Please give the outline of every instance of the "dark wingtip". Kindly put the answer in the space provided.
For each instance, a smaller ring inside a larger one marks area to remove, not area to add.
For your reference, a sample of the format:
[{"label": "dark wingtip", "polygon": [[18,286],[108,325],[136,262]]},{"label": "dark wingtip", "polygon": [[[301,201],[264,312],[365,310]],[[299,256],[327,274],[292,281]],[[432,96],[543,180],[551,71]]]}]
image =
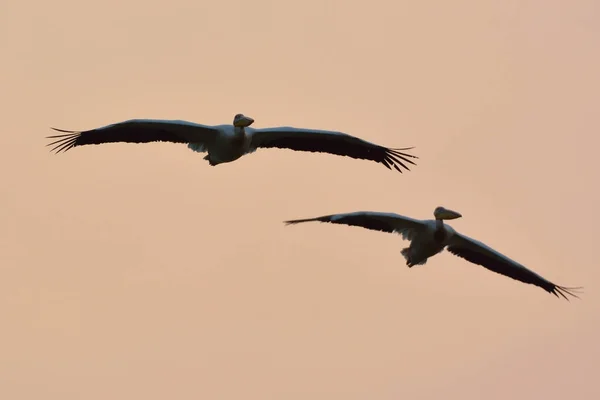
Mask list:
[{"label": "dark wingtip", "polygon": [[561,296],[568,301],[570,301],[568,297],[566,296],[567,294],[575,298],[580,299],[580,297],[576,295],[584,293],[581,291],[584,287],[570,287],[556,286],[556,284],[552,291],[552,293],[558,297]]},{"label": "dark wingtip", "polygon": [[391,148],[385,149],[385,154],[384,158],[381,162],[387,167],[391,169],[388,164],[394,167],[394,169],[401,173],[403,168],[408,171],[412,171],[407,164],[415,165],[417,164],[410,159],[419,159],[414,155],[401,152],[403,151],[412,149],[415,147],[410,147],[408,148]]},{"label": "dark wingtip", "polygon": [[319,221],[319,219],[317,218],[309,218],[305,219],[300,219],[283,221],[286,226],[305,222]]},{"label": "dark wingtip", "polygon": [[66,134],[49,136],[46,138],[54,139],[58,139],[46,145],[46,147],[51,146],[55,146],[49,151],[58,153],[67,151],[76,145],[76,141],[80,134],[79,132],[70,133]]},{"label": "dark wingtip", "polygon": [[302,220],[287,220],[289,221],[284,221],[285,226],[297,224],[301,222],[305,222]]}]

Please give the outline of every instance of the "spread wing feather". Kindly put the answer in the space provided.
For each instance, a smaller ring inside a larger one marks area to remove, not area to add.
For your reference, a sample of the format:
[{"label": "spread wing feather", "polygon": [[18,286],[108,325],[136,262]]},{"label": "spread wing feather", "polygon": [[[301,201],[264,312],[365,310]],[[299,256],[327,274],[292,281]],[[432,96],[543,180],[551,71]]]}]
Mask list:
[{"label": "spread wing feather", "polygon": [[299,151],[320,152],[377,162],[382,164],[389,169],[393,168],[401,173],[403,168],[410,171],[409,164],[416,165],[412,160],[419,158],[404,151],[413,149],[413,147],[405,148],[387,148],[341,132],[285,127],[278,128],[248,129],[251,137],[251,146],[252,150],[259,148],[285,148]]},{"label": "spread wing feather", "polygon": [[173,120],[160,120],[134,119],[86,131],[73,131],[51,128],[64,134],[59,135],[47,136],[51,139],[57,139],[46,146],[54,146],[51,150],[57,153],[68,150],[77,146],[120,142],[135,143],[163,142],[184,143],[208,143],[214,140],[218,132],[218,127],[202,125],[185,121]]},{"label": "spread wing feather", "polygon": [[447,251],[470,262],[484,267],[492,271],[524,283],[535,285],[558,297],[559,295],[568,300],[566,294],[577,298],[576,292],[582,287],[566,287],[557,285],[551,282],[517,262],[498,252],[481,242],[456,232],[447,248]]},{"label": "spread wing feather", "polygon": [[406,240],[411,240],[418,231],[426,227],[425,222],[396,214],[392,213],[388,213],[364,211],[345,213],[329,215],[313,218],[290,220],[284,222],[288,225],[314,221],[362,227],[367,229],[391,233],[398,233]]}]

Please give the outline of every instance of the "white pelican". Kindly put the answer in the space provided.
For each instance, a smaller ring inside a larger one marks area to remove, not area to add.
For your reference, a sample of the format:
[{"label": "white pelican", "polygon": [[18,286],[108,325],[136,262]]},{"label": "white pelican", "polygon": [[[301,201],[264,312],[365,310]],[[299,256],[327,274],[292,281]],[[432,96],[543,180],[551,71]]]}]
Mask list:
[{"label": "white pelican", "polygon": [[559,286],[549,281],[517,262],[512,260],[480,242],[457,232],[443,221],[463,217],[460,213],[438,206],[434,211],[435,220],[419,220],[392,213],[370,212],[366,211],[329,215],[313,218],[285,221],[286,225],[315,221],[358,226],[368,229],[400,234],[403,239],[410,241],[410,247],[400,250],[409,268],[415,265],[424,265],[429,258],[441,252],[445,247],[451,253],[468,261],[521,282],[535,285],[559,297],[559,295],[568,300],[565,294],[577,297],[574,293],[578,288],[570,288]]},{"label": "white pelican", "polygon": [[416,164],[411,160],[419,157],[401,152],[412,148],[395,149],[383,147],[344,133],[332,131],[283,127],[257,129],[249,127],[255,120],[242,114],[236,114],[232,125],[208,126],[180,120],[167,120],[133,119],[95,129],[84,131],[70,131],[51,128],[64,134],[47,137],[56,140],[46,146],[54,145],[51,151],[66,151],[76,146],[117,142],[142,143],[161,141],[187,144],[192,151],[209,153],[204,158],[212,166],[233,161],[260,148],[286,148],[299,151],[322,152],[378,162],[384,165],[389,169],[393,168],[402,173],[400,166],[408,170],[407,164]]}]

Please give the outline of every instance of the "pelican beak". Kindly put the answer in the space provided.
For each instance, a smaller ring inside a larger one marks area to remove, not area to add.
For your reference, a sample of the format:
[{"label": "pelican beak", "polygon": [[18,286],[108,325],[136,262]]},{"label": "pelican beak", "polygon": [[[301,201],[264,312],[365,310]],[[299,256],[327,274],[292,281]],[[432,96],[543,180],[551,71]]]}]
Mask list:
[{"label": "pelican beak", "polygon": [[251,125],[254,121],[255,120],[251,118],[243,115],[241,117],[237,118],[235,122],[234,121],[234,126],[239,127],[247,127]]},{"label": "pelican beak", "polygon": [[440,212],[438,218],[444,220],[450,220],[460,218],[463,216],[461,214],[457,212],[452,210],[444,209],[444,210]]}]

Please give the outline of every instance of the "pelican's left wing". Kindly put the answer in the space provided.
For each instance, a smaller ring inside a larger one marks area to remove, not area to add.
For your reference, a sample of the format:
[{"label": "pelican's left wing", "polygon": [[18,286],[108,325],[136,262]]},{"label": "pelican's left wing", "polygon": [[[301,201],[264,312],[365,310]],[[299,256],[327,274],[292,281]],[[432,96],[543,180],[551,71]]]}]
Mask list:
[{"label": "pelican's left wing", "polygon": [[391,233],[398,233],[406,240],[412,240],[415,234],[421,230],[426,228],[426,222],[396,214],[390,213],[363,211],[328,215],[314,218],[300,219],[285,221],[286,225],[315,221],[362,227],[366,229],[374,230]]},{"label": "pelican's left wing", "polygon": [[370,160],[383,164],[389,169],[393,168],[402,173],[401,167],[410,170],[406,164],[416,165],[412,160],[419,157],[402,152],[413,148],[401,148],[395,149],[383,147],[342,132],[284,127],[258,129],[246,128],[251,140],[250,146],[252,151],[261,148],[286,148],[299,151],[322,152],[359,159]]},{"label": "pelican's left wing", "polygon": [[484,267],[492,271],[514,279],[524,283],[535,285],[558,297],[559,295],[568,300],[565,294],[577,297],[575,293],[578,288],[570,288],[557,285],[551,282],[517,262],[498,252],[481,242],[461,234],[455,233],[452,238],[450,244],[446,247],[449,252],[470,262]]}]

